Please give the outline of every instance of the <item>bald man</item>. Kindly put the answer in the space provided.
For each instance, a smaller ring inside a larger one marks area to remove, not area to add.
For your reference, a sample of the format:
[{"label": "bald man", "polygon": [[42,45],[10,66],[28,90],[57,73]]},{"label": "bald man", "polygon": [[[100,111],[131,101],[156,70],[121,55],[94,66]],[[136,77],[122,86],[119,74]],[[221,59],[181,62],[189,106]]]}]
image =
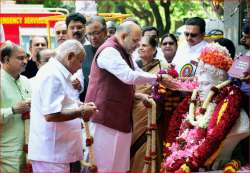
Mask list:
[{"label": "bald man", "polygon": [[139,68],[134,66],[131,57],[132,52],[137,48],[141,37],[141,29],[138,25],[131,21],[126,21],[117,27],[117,31],[115,35],[106,40],[99,48],[96,53],[92,63],[88,88],[85,100],[87,102],[91,101],[95,102],[99,111],[93,114],[92,121],[95,125],[94,140],[94,153],[98,169],[98,172],[125,172],[129,171],[130,153],[132,123],[131,120],[132,105],[134,97],[134,85],[149,83],[154,83],[158,79],[156,75],[145,72],[139,70]]}]

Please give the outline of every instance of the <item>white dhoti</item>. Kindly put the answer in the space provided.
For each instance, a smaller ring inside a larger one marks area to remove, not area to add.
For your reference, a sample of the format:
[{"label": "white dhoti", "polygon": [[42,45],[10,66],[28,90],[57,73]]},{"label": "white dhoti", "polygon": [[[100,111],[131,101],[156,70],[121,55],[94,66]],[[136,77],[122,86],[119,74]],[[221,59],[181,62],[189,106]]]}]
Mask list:
[{"label": "white dhoti", "polygon": [[96,123],[95,122],[94,144],[94,154],[96,163],[98,168],[98,172],[126,172],[129,170],[130,162],[130,149],[131,143],[132,133],[124,133],[107,127]]},{"label": "white dhoti", "polygon": [[46,173],[44,172],[51,173],[70,173],[70,164],[68,163],[55,163],[39,161],[31,161],[32,165],[32,167],[33,173]]}]

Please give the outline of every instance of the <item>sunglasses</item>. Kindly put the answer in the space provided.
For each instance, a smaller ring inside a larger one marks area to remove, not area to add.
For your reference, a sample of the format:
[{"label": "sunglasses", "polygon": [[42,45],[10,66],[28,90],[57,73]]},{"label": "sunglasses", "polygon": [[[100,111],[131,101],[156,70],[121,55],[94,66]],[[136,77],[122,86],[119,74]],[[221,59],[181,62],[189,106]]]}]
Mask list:
[{"label": "sunglasses", "polygon": [[174,45],[174,42],[163,42],[162,45],[166,46],[167,45]]},{"label": "sunglasses", "polygon": [[193,38],[198,36],[200,34],[198,33],[194,33],[184,32],[185,36],[188,37],[189,36]]}]

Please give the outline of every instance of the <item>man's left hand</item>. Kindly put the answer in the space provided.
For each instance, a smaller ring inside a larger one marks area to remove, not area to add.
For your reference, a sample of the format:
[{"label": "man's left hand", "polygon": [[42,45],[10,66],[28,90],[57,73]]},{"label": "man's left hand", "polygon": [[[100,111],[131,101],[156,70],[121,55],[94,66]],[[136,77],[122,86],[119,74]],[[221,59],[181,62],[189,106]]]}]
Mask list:
[{"label": "man's left hand", "polygon": [[73,88],[79,91],[81,91],[81,87],[82,89],[80,81],[76,78],[77,79],[72,80],[72,84]]}]

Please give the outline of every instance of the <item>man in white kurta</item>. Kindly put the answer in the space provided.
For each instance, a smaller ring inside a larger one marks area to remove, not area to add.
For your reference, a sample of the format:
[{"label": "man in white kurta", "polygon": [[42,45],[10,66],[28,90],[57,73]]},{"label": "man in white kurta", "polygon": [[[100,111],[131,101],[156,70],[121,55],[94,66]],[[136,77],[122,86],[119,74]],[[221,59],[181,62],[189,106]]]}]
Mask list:
[{"label": "man in white kurta", "polygon": [[[69,172],[70,168],[69,163],[84,159],[83,158],[82,147],[81,124],[81,120],[82,112],[87,110],[86,106],[79,106],[74,94],[75,91],[72,85],[71,78],[72,74],[80,68],[84,55],[84,50],[80,42],[73,40],[67,40],[57,48],[57,54],[55,58],[51,58],[47,64],[40,68],[36,76],[32,93],[32,99],[31,114],[30,127],[29,150],[28,157],[32,162],[33,172]],[[94,105],[92,107],[91,111],[95,109]]]},{"label": "man in white kurta", "polygon": [[197,17],[193,17],[193,18],[188,19],[185,24],[186,26],[184,34],[185,36],[185,40],[178,48],[175,56],[172,62],[176,66],[175,70],[176,69],[181,77],[188,77],[193,76],[195,75],[198,63],[198,58],[200,54],[202,48],[206,46],[208,42],[204,41],[205,31],[205,21],[201,18]]}]

